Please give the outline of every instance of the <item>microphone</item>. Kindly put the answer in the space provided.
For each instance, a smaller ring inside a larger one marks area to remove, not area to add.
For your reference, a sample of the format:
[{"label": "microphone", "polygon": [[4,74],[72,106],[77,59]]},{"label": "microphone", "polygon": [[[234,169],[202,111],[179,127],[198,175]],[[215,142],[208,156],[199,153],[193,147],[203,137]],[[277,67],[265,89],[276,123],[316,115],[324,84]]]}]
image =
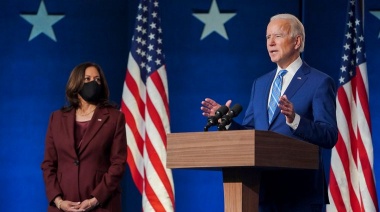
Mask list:
[{"label": "microphone", "polygon": [[229,110],[227,106],[224,105],[222,106],[216,111],[214,116],[210,116],[208,119],[208,123],[207,124],[204,128],[204,131],[208,131],[208,129],[212,126],[217,125],[219,119],[223,117],[228,111]]},{"label": "microphone", "polygon": [[242,106],[239,104],[235,104],[229,111],[227,114],[222,117],[221,122],[218,126],[219,131],[224,130],[226,130],[225,126],[231,123],[233,118],[239,115],[239,114],[242,110]]}]

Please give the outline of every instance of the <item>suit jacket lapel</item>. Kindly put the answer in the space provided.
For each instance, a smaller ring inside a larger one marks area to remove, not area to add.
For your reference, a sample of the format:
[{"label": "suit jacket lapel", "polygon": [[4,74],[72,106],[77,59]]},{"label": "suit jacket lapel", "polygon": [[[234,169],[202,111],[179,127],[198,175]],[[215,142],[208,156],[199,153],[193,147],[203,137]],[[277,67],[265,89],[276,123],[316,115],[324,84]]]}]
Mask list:
[{"label": "suit jacket lapel", "polygon": [[[268,128],[269,126],[268,108],[268,102],[269,96],[271,93],[271,86],[274,79],[275,78],[277,69],[274,69],[270,74],[267,79],[267,86],[265,92],[266,96],[263,97],[264,101],[262,101],[263,103],[263,108],[265,109],[261,111],[267,111],[266,117],[266,121]],[[273,119],[273,121],[275,117],[277,112],[277,108],[274,114]]]},{"label": "suit jacket lapel", "polygon": [[67,141],[67,144],[64,144],[68,146],[68,148],[67,148],[74,158],[76,157],[75,146],[74,130],[75,124],[75,109],[72,110],[68,112],[64,112],[62,116],[62,123],[64,134],[67,138],[68,139],[63,139]]},{"label": "suit jacket lapel", "polygon": [[101,127],[106,121],[109,117],[109,114],[108,109],[104,108],[102,109],[96,109],[91,120],[84,136],[82,140],[82,143],[79,149],[78,154],[81,154],[94,137],[97,134]]},{"label": "suit jacket lapel", "polygon": [[288,99],[292,99],[291,98],[307,80],[308,79],[307,75],[310,71],[308,67],[304,62],[303,64],[300,68],[296,73],[293,78],[288,87],[284,93],[288,98]]},{"label": "suit jacket lapel", "polygon": [[[285,89],[284,95],[286,95],[289,100],[292,98],[299,89],[307,80],[308,79],[307,74],[310,72],[309,67],[304,61],[302,65],[293,77],[289,85],[286,90]],[[277,107],[274,113],[272,124],[276,118],[280,113],[280,109]],[[273,75],[272,80],[274,77]]]}]

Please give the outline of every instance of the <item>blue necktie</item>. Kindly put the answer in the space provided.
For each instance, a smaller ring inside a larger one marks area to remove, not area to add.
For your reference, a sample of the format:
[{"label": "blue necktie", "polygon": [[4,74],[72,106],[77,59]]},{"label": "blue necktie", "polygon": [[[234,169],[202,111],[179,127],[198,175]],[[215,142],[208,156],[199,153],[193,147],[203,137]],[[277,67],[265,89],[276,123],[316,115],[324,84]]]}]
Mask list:
[{"label": "blue necktie", "polygon": [[278,101],[280,97],[281,93],[282,85],[282,80],[283,76],[287,73],[287,70],[281,70],[278,74],[273,84],[268,109],[268,111],[269,125],[271,122],[275,111],[278,106]]}]

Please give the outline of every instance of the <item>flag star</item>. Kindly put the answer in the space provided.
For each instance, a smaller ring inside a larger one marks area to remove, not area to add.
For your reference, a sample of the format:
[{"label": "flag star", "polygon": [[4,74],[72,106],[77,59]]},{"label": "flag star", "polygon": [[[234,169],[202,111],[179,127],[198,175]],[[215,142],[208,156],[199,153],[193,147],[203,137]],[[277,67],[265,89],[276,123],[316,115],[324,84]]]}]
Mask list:
[{"label": "flag star", "polygon": [[357,46],[356,50],[357,52],[361,52],[361,47],[359,46]]},{"label": "flag star", "polygon": [[155,36],[152,32],[149,36],[150,40],[156,39],[155,38]]},{"label": "flag star", "polygon": [[345,51],[346,50],[350,49],[350,45],[346,43],[344,46]]},{"label": "flag star", "polygon": [[361,35],[359,38],[360,42],[364,42],[364,37]]},{"label": "flag star", "polygon": [[160,65],[161,64],[161,60],[157,59],[156,59],[155,63],[158,65]]},{"label": "flag star", "polygon": [[21,14],[20,16],[33,25],[33,27],[31,33],[29,37],[29,41],[30,41],[42,33],[49,37],[50,38],[54,41],[57,41],[52,26],[59,21],[65,16],[63,15],[49,15],[47,12],[45,5],[43,1],[41,1],[37,14],[33,15],[27,14]]},{"label": "flag star", "polygon": [[201,37],[201,40],[208,36],[209,35],[213,32],[217,32],[220,35],[227,40],[228,40],[228,38],[226,30],[224,26],[224,24],[230,20],[230,19],[236,15],[236,13],[220,13],[216,0],[213,0],[209,13],[205,14],[206,13],[194,13],[193,16],[194,16],[205,24]]},{"label": "flag star", "polygon": [[[370,11],[370,13],[376,17],[376,18],[380,20],[380,11]],[[378,37],[379,39],[380,37],[380,31]]]},{"label": "flag star", "polygon": [[357,25],[360,25],[360,20],[356,19],[355,24],[355,25],[359,26]]},{"label": "flag star", "polygon": [[351,34],[349,33],[348,32],[345,36],[347,37],[347,39],[351,38]]},{"label": "flag star", "polygon": [[155,48],[154,47],[151,43],[148,47],[149,51],[151,51]]},{"label": "flag star", "polygon": [[345,61],[349,60],[348,59],[348,56],[346,55],[345,55],[341,58]]},{"label": "flag star", "polygon": [[339,79],[340,84],[341,83],[344,83],[344,78],[341,76]]},{"label": "flag star", "polygon": [[346,70],[346,67],[344,66],[343,66],[339,69],[343,72],[347,71]]}]

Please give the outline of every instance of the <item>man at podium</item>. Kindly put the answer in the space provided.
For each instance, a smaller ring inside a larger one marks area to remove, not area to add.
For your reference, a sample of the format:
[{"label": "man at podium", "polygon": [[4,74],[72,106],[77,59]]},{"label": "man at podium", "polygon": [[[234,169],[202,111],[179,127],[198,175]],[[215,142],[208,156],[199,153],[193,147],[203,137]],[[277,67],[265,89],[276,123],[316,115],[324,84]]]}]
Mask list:
[{"label": "man at podium", "polygon": [[[288,14],[280,14],[272,17],[267,27],[266,36],[268,53],[271,61],[278,65],[275,69],[256,79],[253,83],[250,99],[242,124],[233,121],[226,127],[230,130],[252,129],[272,131],[319,146],[320,161],[318,170],[270,170],[262,172],[260,186],[259,211],[323,211],[325,204],[328,204],[328,200],[326,174],[323,167],[322,148],[329,149],[333,148],[337,141],[336,105],[335,101],[336,89],[332,78],[307,64],[300,58],[300,53],[304,50],[305,34],[303,25],[295,16]],[[202,114],[207,117],[213,116],[222,105],[207,97],[202,103]],[[226,106],[231,106],[231,100],[227,100]]]}]

